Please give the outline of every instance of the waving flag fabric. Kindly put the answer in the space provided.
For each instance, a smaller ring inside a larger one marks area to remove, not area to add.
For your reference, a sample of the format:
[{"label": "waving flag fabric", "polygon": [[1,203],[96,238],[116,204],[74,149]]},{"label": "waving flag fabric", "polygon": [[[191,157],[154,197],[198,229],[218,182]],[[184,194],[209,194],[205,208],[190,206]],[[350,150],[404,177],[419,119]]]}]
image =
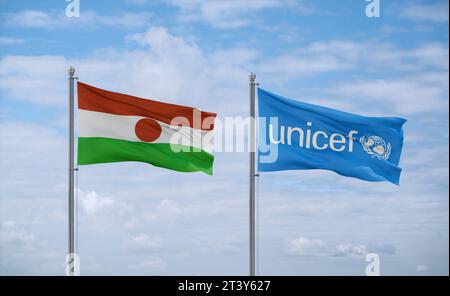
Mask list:
[{"label": "waving flag fabric", "polygon": [[78,82],[78,165],[84,165],[91,164],[130,161],[145,162],[160,167],[183,172],[202,171],[212,176],[213,160],[213,133],[215,113],[204,112],[194,108],[149,100],[104,90]]},{"label": "waving flag fabric", "polygon": [[341,175],[357,178],[368,181],[389,181],[398,185],[401,171],[399,164],[403,143],[403,132],[402,127],[406,120],[401,118],[387,117],[368,117],[335,110],[328,108],[301,102],[285,98],[262,89],[258,89],[259,131],[260,131],[259,142],[258,170],[264,172],[270,171],[320,169],[331,170]]}]

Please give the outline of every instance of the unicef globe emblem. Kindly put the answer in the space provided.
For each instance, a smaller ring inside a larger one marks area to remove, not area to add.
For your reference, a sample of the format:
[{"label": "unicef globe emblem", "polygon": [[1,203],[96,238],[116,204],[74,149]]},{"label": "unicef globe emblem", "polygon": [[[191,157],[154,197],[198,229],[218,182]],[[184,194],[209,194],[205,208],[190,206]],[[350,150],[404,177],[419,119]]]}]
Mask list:
[{"label": "unicef globe emblem", "polygon": [[363,149],[370,155],[373,157],[377,157],[378,159],[382,159],[386,160],[389,158],[391,151],[391,147],[390,143],[386,143],[382,138],[377,136],[372,136],[366,137],[362,136],[359,141],[362,145]]}]

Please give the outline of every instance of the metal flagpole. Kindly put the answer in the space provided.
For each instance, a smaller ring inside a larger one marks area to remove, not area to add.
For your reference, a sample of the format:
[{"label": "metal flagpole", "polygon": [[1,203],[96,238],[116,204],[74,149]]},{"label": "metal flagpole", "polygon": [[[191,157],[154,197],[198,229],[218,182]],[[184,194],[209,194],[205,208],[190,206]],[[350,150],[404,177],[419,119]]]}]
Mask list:
[{"label": "metal flagpole", "polygon": [[250,276],[255,276],[255,258],[256,260],[255,251],[255,186],[255,125],[256,127],[255,118],[255,82],[256,76],[254,73],[250,73],[249,77],[250,95],[250,156],[250,168],[249,209],[249,230],[250,238],[249,242],[250,252]]},{"label": "metal flagpole", "polygon": [[69,77],[69,177],[68,200],[68,235],[69,233],[68,242],[68,254],[69,258],[68,263],[68,275],[73,276],[75,275],[75,263],[74,261],[76,256],[75,253],[75,213],[74,182],[74,175],[75,171],[74,162],[74,84],[75,76],[74,78],[75,71],[75,67],[69,67],[68,71]]}]

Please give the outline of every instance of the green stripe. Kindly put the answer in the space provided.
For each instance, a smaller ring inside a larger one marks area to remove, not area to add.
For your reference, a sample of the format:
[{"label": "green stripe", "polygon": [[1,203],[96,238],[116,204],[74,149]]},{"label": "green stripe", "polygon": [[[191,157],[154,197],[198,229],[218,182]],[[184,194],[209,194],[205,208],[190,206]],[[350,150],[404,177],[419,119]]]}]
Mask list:
[{"label": "green stripe", "polygon": [[177,148],[185,148],[186,151],[174,152],[169,143],[153,143],[135,142],[117,139],[94,137],[80,137],[78,140],[78,165],[84,165],[100,163],[104,163],[132,161],[144,162],[156,166],[182,172],[187,172],[202,171],[212,176],[212,171],[214,156],[202,150],[201,152],[192,151],[192,147],[177,145]]}]

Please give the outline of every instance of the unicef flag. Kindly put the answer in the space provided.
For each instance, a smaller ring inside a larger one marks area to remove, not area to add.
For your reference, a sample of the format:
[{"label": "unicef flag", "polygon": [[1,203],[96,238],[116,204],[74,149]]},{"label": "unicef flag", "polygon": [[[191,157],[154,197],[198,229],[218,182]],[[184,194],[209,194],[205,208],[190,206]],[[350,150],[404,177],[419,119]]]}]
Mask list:
[{"label": "unicef flag", "polygon": [[387,117],[369,117],[348,113],[285,98],[262,89],[258,89],[259,137],[258,170],[264,172],[270,171],[320,169],[331,170],[341,175],[357,178],[368,181],[389,181],[398,185],[401,171],[399,165],[403,142],[403,132],[402,127],[406,120],[401,118]]}]

